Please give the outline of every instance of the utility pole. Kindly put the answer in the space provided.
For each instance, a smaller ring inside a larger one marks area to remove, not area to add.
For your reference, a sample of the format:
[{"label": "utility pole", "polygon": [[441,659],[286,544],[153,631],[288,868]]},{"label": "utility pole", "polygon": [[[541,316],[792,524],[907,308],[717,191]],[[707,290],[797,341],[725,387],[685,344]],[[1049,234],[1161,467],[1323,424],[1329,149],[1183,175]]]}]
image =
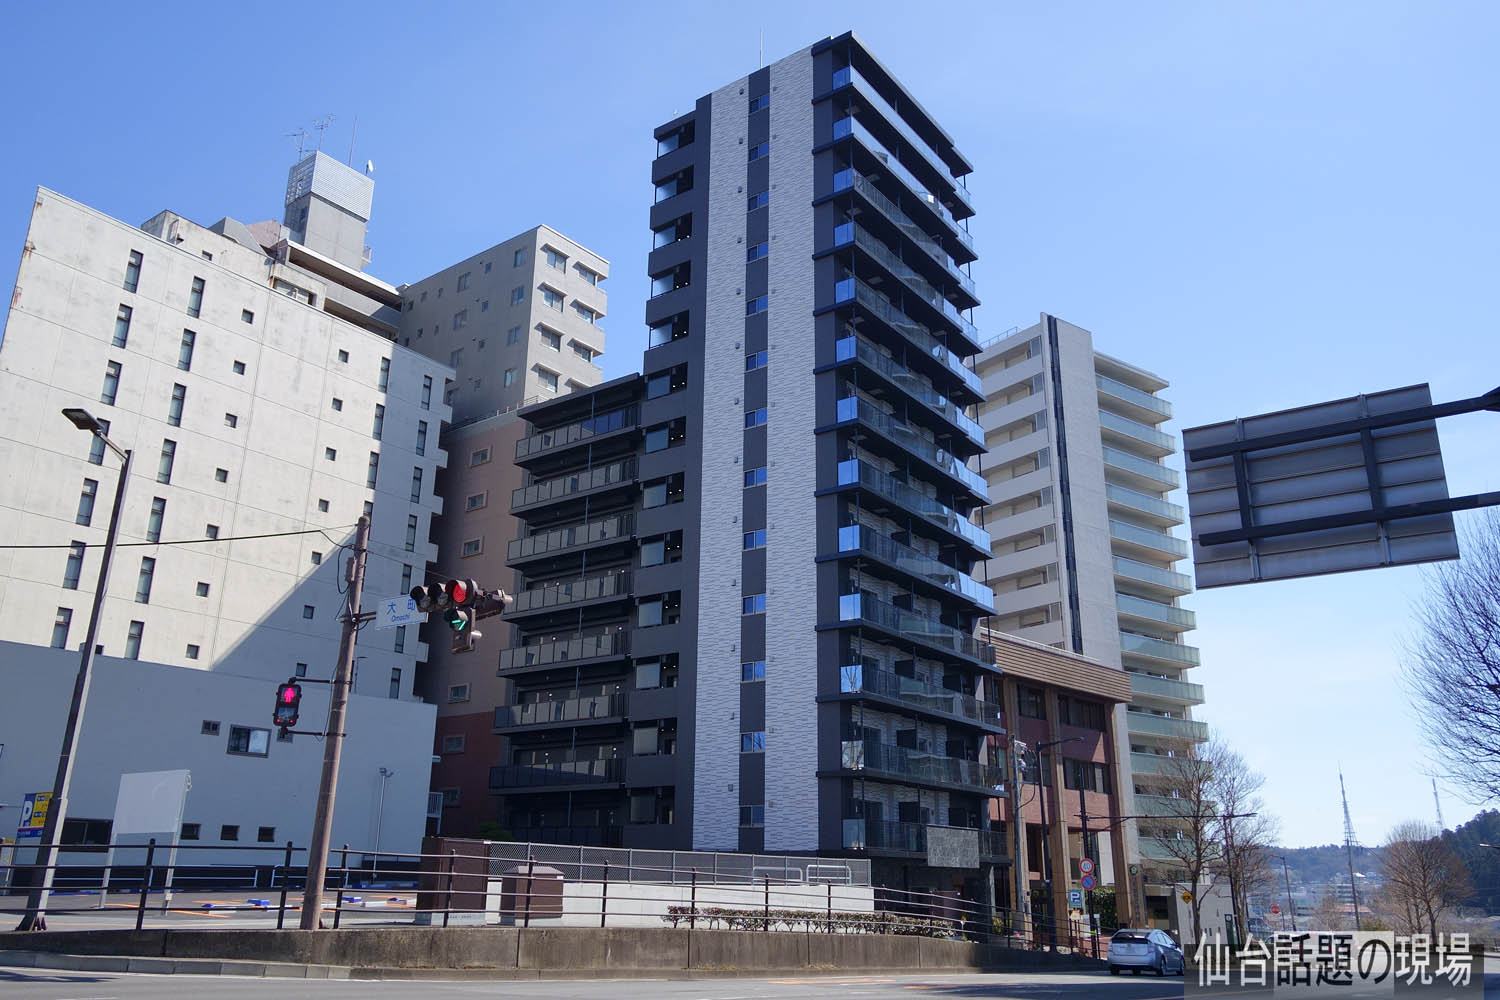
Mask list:
[{"label": "utility pole", "polygon": [[1295,913],[1290,888],[1289,874],[1286,855],[1278,855],[1283,865],[1288,911],[1291,920],[1293,933],[1297,932]]},{"label": "utility pole", "polygon": [[320,925],[322,896],[331,841],[333,812],[345,727],[346,712],[354,663],[354,653],[359,625],[368,617],[359,613],[365,571],[370,523],[368,516],[361,516],[357,526],[354,550],[346,571],[348,588],[338,662],[331,690],[331,702],[318,800],[309,847],[305,889],[300,918],[301,929],[317,929]]},{"label": "utility pole", "polygon": [[[1098,862],[1090,848],[1088,823],[1089,819],[1086,806],[1084,782],[1079,781],[1079,797],[1082,855],[1096,866],[1096,873]],[[1093,889],[1084,889],[1085,909],[1091,939],[1093,943],[1093,957],[1097,958],[1098,946],[1097,929],[1094,922],[1094,909],[1092,903]]]}]

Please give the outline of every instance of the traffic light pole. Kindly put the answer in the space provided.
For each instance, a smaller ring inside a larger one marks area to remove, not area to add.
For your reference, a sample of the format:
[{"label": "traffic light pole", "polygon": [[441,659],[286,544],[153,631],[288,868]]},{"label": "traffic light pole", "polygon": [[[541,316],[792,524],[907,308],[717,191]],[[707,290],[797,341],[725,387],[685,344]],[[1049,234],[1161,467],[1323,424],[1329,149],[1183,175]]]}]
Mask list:
[{"label": "traffic light pole", "polygon": [[299,923],[301,929],[317,929],[320,924],[322,898],[332,834],[333,811],[345,728],[345,719],[353,668],[367,553],[370,524],[368,516],[362,516],[358,523],[351,568],[348,575],[348,602],[345,610],[338,662],[331,690],[331,703],[317,807],[309,848],[305,889]]}]

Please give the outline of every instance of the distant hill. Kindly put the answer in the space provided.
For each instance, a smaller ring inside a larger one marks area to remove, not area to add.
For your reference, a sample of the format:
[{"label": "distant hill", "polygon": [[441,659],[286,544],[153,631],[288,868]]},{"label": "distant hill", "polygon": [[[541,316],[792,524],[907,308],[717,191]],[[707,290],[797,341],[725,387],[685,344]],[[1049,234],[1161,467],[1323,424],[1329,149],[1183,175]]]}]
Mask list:
[{"label": "distant hill", "polygon": [[[1320,846],[1301,848],[1275,848],[1272,853],[1285,854],[1292,884],[1301,883],[1315,886],[1337,881],[1347,882],[1349,877],[1348,857],[1342,844],[1329,844]],[[1367,873],[1379,871],[1381,864],[1381,853],[1378,848],[1356,847],[1354,854],[1354,865],[1356,872]]]},{"label": "distant hill", "polygon": [[1500,811],[1487,810],[1477,814],[1474,818],[1452,830],[1443,832],[1442,837],[1459,855],[1467,866],[1475,890],[1466,905],[1480,907],[1490,914],[1500,913],[1500,850],[1481,847],[1481,843],[1500,844]]}]

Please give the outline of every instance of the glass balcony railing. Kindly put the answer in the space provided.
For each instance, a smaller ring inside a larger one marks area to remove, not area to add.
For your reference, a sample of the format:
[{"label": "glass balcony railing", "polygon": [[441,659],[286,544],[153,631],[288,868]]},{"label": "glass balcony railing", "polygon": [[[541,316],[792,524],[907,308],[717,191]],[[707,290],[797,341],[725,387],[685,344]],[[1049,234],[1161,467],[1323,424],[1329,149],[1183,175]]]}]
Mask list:
[{"label": "glass balcony railing", "polygon": [[1195,666],[1201,663],[1200,650],[1196,647],[1127,632],[1120,632],[1120,638],[1122,653],[1154,658],[1188,666]]},{"label": "glass balcony railing", "polygon": [[[928,824],[846,817],[843,821],[843,847],[853,850],[892,851],[907,853],[925,854],[927,850],[927,836],[932,824]],[[1003,830],[996,828],[982,829],[939,827],[943,830],[959,830],[977,835],[979,842],[979,852],[982,857],[1008,857],[1008,849]]]},{"label": "glass balcony railing", "polygon": [[531,435],[518,441],[516,445],[515,456],[517,461],[561,447],[590,440],[595,437],[634,426],[639,422],[636,406],[629,406],[624,408],[590,417],[570,424]]},{"label": "glass balcony railing", "polygon": [[1132,775],[1157,776],[1165,776],[1170,777],[1178,774],[1177,758],[1150,753],[1138,752],[1131,752],[1130,757]]},{"label": "glass balcony railing", "polygon": [[972,341],[978,344],[979,334],[973,323],[963,316],[958,308],[931,285],[928,281],[901,259],[883,242],[855,223],[847,222],[834,228],[834,247],[856,244],[893,274],[911,294],[930,306]]},{"label": "glass balcony railing", "polygon": [[553,699],[519,705],[497,706],[494,712],[494,725],[495,729],[563,723],[586,722],[590,720],[622,717],[626,711],[627,695],[622,692],[564,699]]},{"label": "glass balcony railing", "polygon": [[1147,697],[1152,697],[1192,704],[1202,704],[1204,700],[1203,685],[1174,679],[1157,677],[1136,672],[1129,673],[1132,692]]},{"label": "glass balcony railing", "polygon": [[557,553],[592,544],[627,538],[634,532],[634,514],[622,514],[538,533],[524,538],[516,539],[508,543],[507,558],[512,561],[546,554]]},{"label": "glass balcony railing", "polygon": [[1117,614],[1159,623],[1163,625],[1185,629],[1196,629],[1196,617],[1193,611],[1126,594],[1116,594]]},{"label": "glass balcony railing", "polygon": [[832,127],[832,137],[834,141],[851,137],[857,139],[887,170],[907,187],[915,199],[925,206],[945,224],[948,232],[972,252],[973,248],[973,239],[944,204],[926,188],[924,184],[894,156],[885,147],[864,125],[850,116],[834,120]]},{"label": "glass balcony railing", "polygon": [[489,789],[497,791],[542,786],[619,783],[622,778],[622,762],[617,759],[601,760],[559,761],[491,766],[489,773]]},{"label": "glass balcony railing", "polygon": [[1182,507],[1153,496],[1113,484],[1106,484],[1106,501],[1179,525],[1185,521],[1185,513]]},{"label": "glass balcony railing", "polygon": [[1142,458],[1108,446],[1102,446],[1105,465],[1148,479],[1165,487],[1173,490],[1181,485],[1180,475],[1177,471],[1157,462]]},{"label": "glass balcony railing", "polygon": [[1111,519],[1109,523],[1111,537],[1119,540],[1173,555],[1179,558],[1187,558],[1191,547],[1187,541],[1166,533]]},{"label": "glass balcony railing", "polygon": [[1192,580],[1187,575],[1114,555],[1113,560],[1114,575],[1165,589],[1181,594],[1191,593],[1193,589]]},{"label": "glass balcony railing", "polygon": [[983,396],[982,382],[976,372],[970,369],[923,325],[910,318],[862,281],[855,278],[845,278],[835,284],[835,302],[840,304],[856,301],[929,356],[939,361],[977,395]]},{"label": "glass balcony railing", "polygon": [[994,665],[994,649],[965,632],[922,614],[895,607],[863,594],[843,594],[839,599],[839,621],[849,622],[865,621],[933,649],[951,652],[986,665]]},{"label": "glass balcony railing", "polygon": [[841,527],[839,531],[839,552],[844,553],[863,553],[968,599],[987,611],[994,612],[994,598],[992,589],[977,581],[967,573],[947,565],[908,546],[881,535],[868,526],[859,524]]},{"label": "glass balcony railing", "polygon": [[1096,374],[1096,384],[1099,391],[1161,416],[1165,419],[1172,417],[1172,407],[1168,401],[1152,394],[1120,382],[1102,375]]},{"label": "glass balcony railing", "polygon": [[1177,444],[1175,438],[1150,426],[1105,410],[1099,410],[1099,419],[1101,428],[1116,432],[1155,449],[1164,454],[1170,454],[1176,452]]},{"label": "glass balcony railing", "polygon": [[991,538],[987,532],[956,511],[931,498],[892,476],[858,459],[851,459],[838,463],[838,485],[861,484],[902,508],[962,537],[981,550],[987,552],[991,550]]},{"label": "glass balcony railing", "polygon": [[539,587],[518,592],[506,612],[510,616],[527,613],[533,613],[604,598],[628,596],[631,592],[631,573],[626,570],[588,578],[553,582]]},{"label": "glass balcony railing", "polygon": [[636,464],[634,458],[594,468],[582,470],[562,476],[536,482],[513,491],[511,509],[515,510],[536,504],[564,499],[570,496],[608,486],[631,482],[636,478]]},{"label": "glass balcony railing", "polygon": [[900,387],[906,394],[922,403],[963,432],[968,439],[980,447],[985,447],[984,434],[980,424],[963,412],[961,408],[933,389],[927,381],[885,355],[861,337],[845,337],[835,342],[835,355],[837,362],[857,357],[861,362]]},{"label": "glass balcony railing", "polygon": [[849,190],[856,191],[884,217],[937,263],[971,295],[977,298],[975,283],[971,276],[961,270],[959,265],[946,250],[868,179],[851,167],[833,174],[833,192],[837,193]]},{"label": "glass balcony railing", "polygon": [[1134,711],[1126,711],[1127,733],[1170,739],[1204,743],[1208,738],[1208,726],[1201,721],[1172,718]]},{"label": "glass balcony railing", "polygon": [[840,691],[847,694],[867,693],[902,702],[919,710],[992,726],[997,725],[1003,706],[933,684],[860,664],[850,664],[840,668]]},{"label": "glass balcony railing", "polygon": [[1135,794],[1134,799],[1137,812],[1149,817],[1170,818],[1185,818],[1194,816],[1196,808],[1193,800],[1161,795]]},{"label": "glass balcony railing", "polygon": [[877,772],[900,779],[933,784],[958,785],[995,791],[1004,787],[1005,773],[1003,768],[984,764],[979,761],[950,757],[922,750],[889,745],[872,740],[855,740],[842,743],[841,766],[848,770]]},{"label": "glass balcony railing", "polygon": [[966,486],[978,497],[987,498],[987,484],[983,477],[973,471],[960,459],[923,437],[911,426],[885,413],[865,400],[851,396],[837,401],[837,418],[839,422],[856,420],[870,427],[923,461]]},{"label": "glass balcony railing", "polygon": [[526,667],[551,665],[598,658],[626,656],[630,651],[629,632],[620,631],[558,640],[502,649],[499,656],[499,670],[503,672]]}]

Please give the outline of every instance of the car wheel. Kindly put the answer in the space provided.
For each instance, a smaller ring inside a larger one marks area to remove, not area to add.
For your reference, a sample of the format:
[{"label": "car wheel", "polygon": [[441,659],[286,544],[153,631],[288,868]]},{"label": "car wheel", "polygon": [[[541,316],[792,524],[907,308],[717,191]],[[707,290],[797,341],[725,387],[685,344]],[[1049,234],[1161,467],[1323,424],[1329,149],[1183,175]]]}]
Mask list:
[{"label": "car wheel", "polygon": [[1158,977],[1166,977],[1166,961],[1165,956],[1160,956],[1154,970]]},{"label": "car wheel", "polygon": [[1118,976],[1120,972],[1119,966],[1111,965],[1109,967],[1109,973],[1113,976]]},{"label": "car wheel", "polygon": [[1132,974],[1138,976],[1142,970],[1138,967],[1134,967],[1136,968],[1132,968]]}]

